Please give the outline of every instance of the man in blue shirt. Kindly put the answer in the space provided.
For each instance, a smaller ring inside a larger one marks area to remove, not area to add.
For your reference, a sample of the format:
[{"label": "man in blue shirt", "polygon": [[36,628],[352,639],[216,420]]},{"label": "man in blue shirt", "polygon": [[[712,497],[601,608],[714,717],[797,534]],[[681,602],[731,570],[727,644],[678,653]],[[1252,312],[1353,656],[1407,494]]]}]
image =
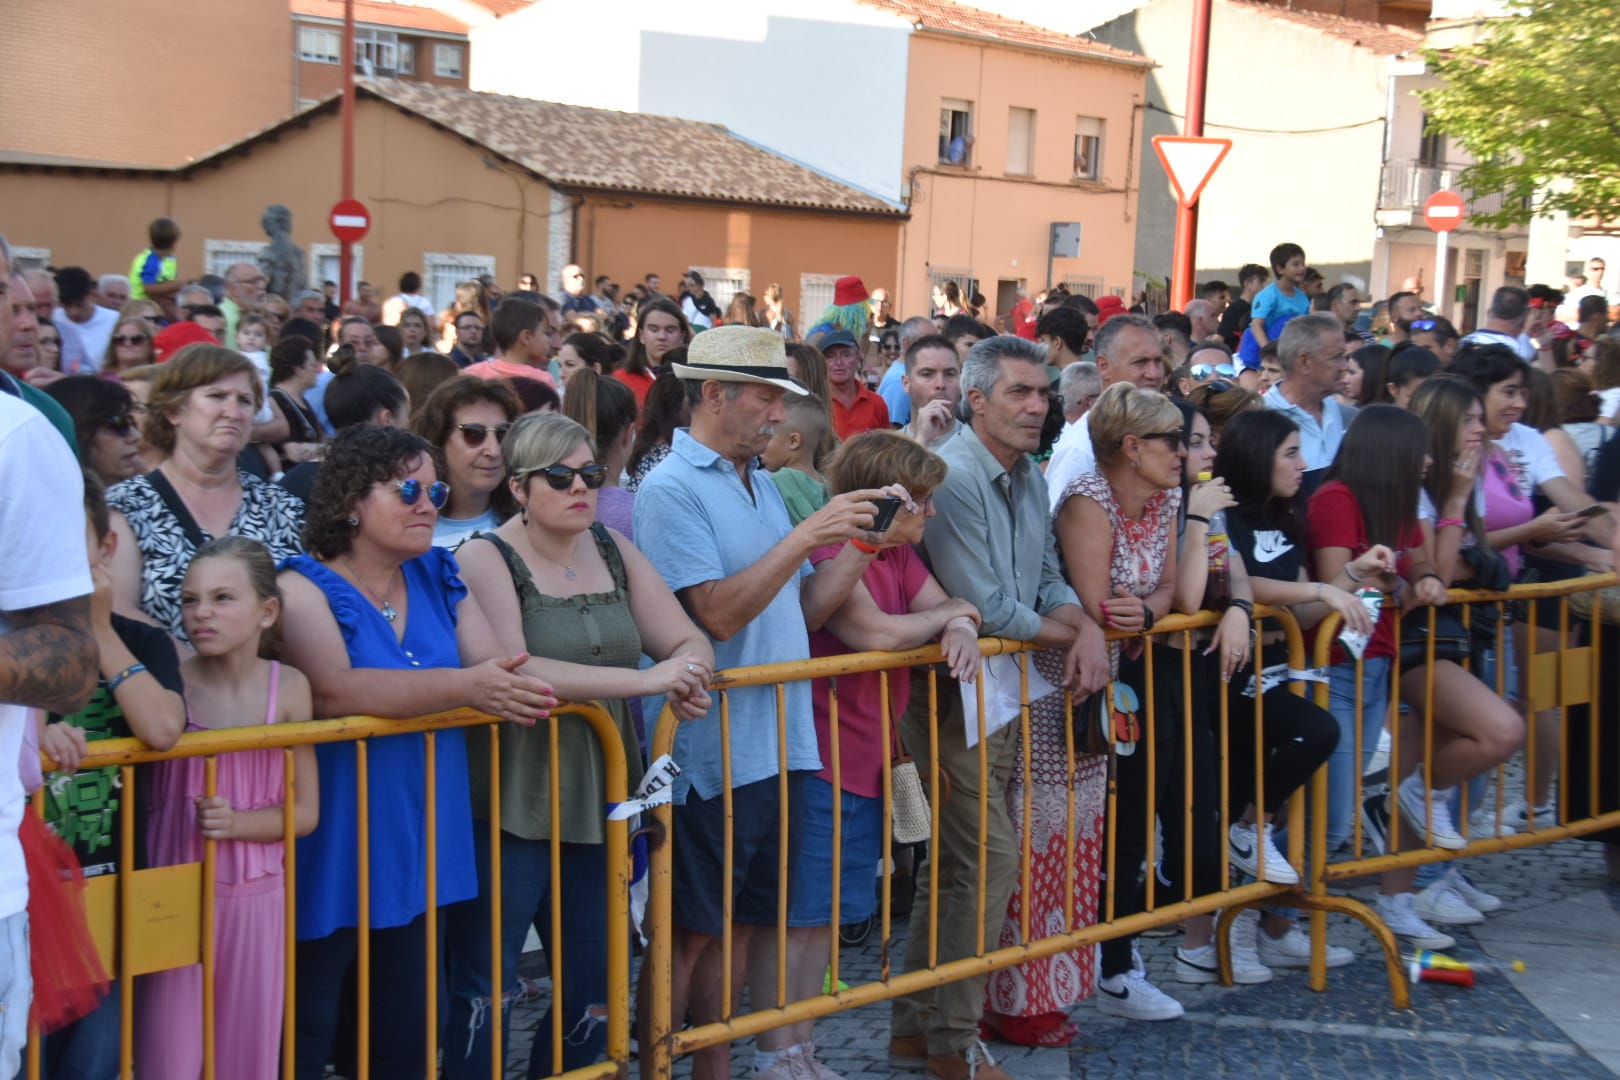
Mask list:
[{"label": "man in blue shirt", "polygon": [[1278,340],[1278,360],[1283,377],[1263,397],[1264,406],[1285,413],[1300,428],[1300,451],[1307,467],[1301,494],[1307,495],[1317,487],[1336,455],[1344,435],[1357,410],[1341,404],[1332,398],[1346,367],[1344,327],[1332,314],[1315,313],[1294,318],[1283,328]]},{"label": "man in blue shirt", "polygon": [[[676,431],[671,452],[641,483],[634,508],[635,531],[660,539],[645,552],[692,617],[714,641],[717,669],[808,659],[811,654],[799,586],[812,573],[807,557],[818,548],[863,536],[876,512],[871,490],[844,493],[794,527],[778,490],[756,461],[784,416],[783,394],[807,392],[788,376],[783,338],[769,329],[726,325],[695,336],[686,363],[672,368],[686,384],[692,412],[690,431]],[[732,1012],[746,972],[755,982],[755,1003],[775,998],[775,936],[751,929],[776,925],[780,814],[798,809],[798,779],[821,769],[808,682],[786,683],[780,729],[775,686],[740,688],[729,691],[729,740],[721,738],[719,694],[708,716],[679,725],[673,755],[682,772],[673,789],[673,1017],[683,1017],[688,1004],[698,1025]],[[722,762],[729,756],[732,815],[733,1003],[721,1002],[726,793]],[[810,1060],[808,1048],[789,1047],[790,1025],[759,1036],[756,1072],[786,1075],[789,1061]],[[694,1068],[699,1078],[729,1078],[729,1044],[697,1053]],[[783,738],[790,777],[788,806],[780,804],[778,738]],[[789,956],[798,937],[814,931],[789,929]],[[824,957],[811,974],[819,981]],[[790,878],[796,852],[789,846]],[[790,988],[799,973],[787,972]]]}]

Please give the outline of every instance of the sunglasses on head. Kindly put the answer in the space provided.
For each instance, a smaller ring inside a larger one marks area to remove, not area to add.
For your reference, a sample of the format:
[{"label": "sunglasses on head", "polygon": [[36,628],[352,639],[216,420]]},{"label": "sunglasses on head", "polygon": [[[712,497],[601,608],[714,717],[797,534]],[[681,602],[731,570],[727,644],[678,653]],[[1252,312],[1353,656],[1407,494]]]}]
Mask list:
[{"label": "sunglasses on head", "polygon": [[1410,325],[1410,329],[1415,331],[1424,332],[1433,330],[1437,324],[1436,319],[1422,319],[1414,320]]},{"label": "sunglasses on head", "polygon": [[608,468],[601,464],[593,463],[577,468],[557,464],[542,468],[532,469],[527,475],[538,475],[543,477],[551,488],[558,491],[565,491],[572,487],[576,476],[582,479],[587,489],[596,490],[602,488],[608,476]]},{"label": "sunglasses on head", "polygon": [[[411,478],[394,482],[401,501],[408,506],[414,506],[419,500],[424,490],[422,482],[415,478]],[[442,509],[447,502],[451,487],[443,481],[436,481],[425,488],[429,501],[435,509]]]},{"label": "sunglasses on head", "polygon": [[483,443],[487,435],[493,433],[497,442],[501,442],[511,427],[511,423],[503,422],[492,427],[479,423],[469,423],[455,425],[461,432],[468,445],[477,446]]},{"label": "sunglasses on head", "polygon": [[115,335],[112,340],[116,345],[125,346],[137,346],[146,343],[149,339],[147,335],[141,334],[133,335]]},{"label": "sunglasses on head", "polygon": [[109,418],[103,421],[101,425],[110,430],[120,437],[125,437],[137,429],[139,422],[135,416],[127,414]]},{"label": "sunglasses on head", "polygon": [[1190,375],[1196,379],[1204,379],[1216,375],[1226,378],[1236,378],[1236,368],[1230,364],[1213,365],[1205,364],[1195,364],[1190,369]]}]

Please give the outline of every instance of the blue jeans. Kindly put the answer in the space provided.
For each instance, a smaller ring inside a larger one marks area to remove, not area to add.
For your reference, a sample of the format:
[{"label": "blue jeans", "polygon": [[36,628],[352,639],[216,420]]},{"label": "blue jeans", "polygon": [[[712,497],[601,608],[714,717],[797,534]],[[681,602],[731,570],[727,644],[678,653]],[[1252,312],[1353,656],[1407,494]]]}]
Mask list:
[{"label": "blue jeans", "polygon": [[1330,852],[1350,838],[1354,816],[1359,810],[1355,803],[1356,780],[1365,769],[1375,750],[1384,725],[1390,698],[1392,658],[1382,657],[1362,661],[1362,694],[1363,716],[1361,745],[1357,747],[1355,741],[1356,668],[1354,663],[1331,666],[1328,670],[1331,712],[1339,724],[1340,739],[1328,763],[1328,807],[1326,844]]},{"label": "blue jeans", "polygon": [[[605,1051],[606,1031],[604,1020],[586,1015],[587,1009],[607,1003],[606,858],[603,844],[560,844],[562,933],[563,1069],[570,1070],[596,1062]],[[491,994],[491,924],[488,823],[477,822],[474,829],[475,856],[482,888],[478,898],[452,907],[447,922],[449,1017],[443,1041],[446,1080],[482,1080],[490,1075],[490,1037],[486,1011]],[[526,840],[501,832],[501,935],[503,996],[516,986],[521,952],[530,925],[535,928],[549,958],[556,956],[551,930],[550,841]],[[552,1012],[549,1008],[536,1030],[527,1076],[535,1078],[553,1073]],[[510,1045],[509,998],[503,1016],[503,1045]],[[628,927],[616,927],[613,932],[628,933]]]},{"label": "blue jeans", "polygon": [[114,977],[109,991],[94,1011],[45,1037],[41,1075],[49,1080],[114,1080],[120,1073],[121,985]]}]

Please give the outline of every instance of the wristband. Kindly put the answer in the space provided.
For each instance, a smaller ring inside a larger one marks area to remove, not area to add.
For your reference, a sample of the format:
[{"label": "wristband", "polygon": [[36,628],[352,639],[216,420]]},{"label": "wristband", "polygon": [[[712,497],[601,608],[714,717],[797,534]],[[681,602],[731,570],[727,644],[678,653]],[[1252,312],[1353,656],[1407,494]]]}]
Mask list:
[{"label": "wristband", "polygon": [[134,675],[147,671],[146,665],[140,663],[136,663],[122,670],[110,678],[107,682],[107,688],[110,693],[115,691],[121,684]]},{"label": "wristband", "polygon": [[1446,527],[1451,527],[1466,528],[1467,524],[1463,519],[1449,518],[1437,519],[1435,523],[1436,530]]},{"label": "wristband", "polygon": [[852,539],[848,542],[859,551],[870,555],[874,555],[878,553],[880,549],[878,547],[870,545],[859,539]]},{"label": "wristband", "polygon": [[1143,606],[1143,626],[1141,632],[1145,634],[1151,632],[1154,625],[1155,619],[1154,613],[1150,607],[1145,604]]},{"label": "wristband", "polygon": [[1207,527],[1210,523],[1208,518],[1204,516],[1195,514],[1189,512],[1185,516],[1187,520],[1200,522]]},{"label": "wristband", "polygon": [[1356,574],[1353,567],[1353,563],[1347,562],[1344,567],[1344,572],[1347,578],[1354,584],[1362,584],[1365,580],[1365,578]]},{"label": "wristband", "polygon": [[1228,602],[1227,609],[1237,608],[1244,611],[1248,618],[1253,619],[1254,615],[1254,606],[1251,600],[1244,598],[1233,598]]},{"label": "wristband", "polygon": [[1444,579],[1436,572],[1430,571],[1419,575],[1416,581],[1421,581],[1427,578],[1433,578],[1441,583],[1442,587],[1448,587]]}]

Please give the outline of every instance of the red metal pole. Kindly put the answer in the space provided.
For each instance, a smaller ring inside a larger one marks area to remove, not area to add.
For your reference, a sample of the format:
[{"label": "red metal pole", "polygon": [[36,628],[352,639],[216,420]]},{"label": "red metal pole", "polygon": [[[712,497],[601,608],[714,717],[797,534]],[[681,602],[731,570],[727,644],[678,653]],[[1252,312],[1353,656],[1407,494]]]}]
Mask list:
[{"label": "red metal pole", "polygon": [[[355,92],[354,78],[355,52],[354,0],[345,0],[343,36],[341,59],[343,74],[343,92],[341,104],[341,197],[346,200],[354,197],[354,126]],[[339,303],[344,305],[353,297],[352,264],[352,245],[347,239],[340,242]]]},{"label": "red metal pole", "polygon": [[[1204,117],[1212,0],[1193,0],[1193,19],[1188,70],[1187,97],[1183,135],[1191,137],[1202,137],[1204,133]],[[1171,307],[1181,311],[1193,297],[1196,256],[1198,211],[1196,206],[1178,206],[1176,223],[1171,281]]]}]

